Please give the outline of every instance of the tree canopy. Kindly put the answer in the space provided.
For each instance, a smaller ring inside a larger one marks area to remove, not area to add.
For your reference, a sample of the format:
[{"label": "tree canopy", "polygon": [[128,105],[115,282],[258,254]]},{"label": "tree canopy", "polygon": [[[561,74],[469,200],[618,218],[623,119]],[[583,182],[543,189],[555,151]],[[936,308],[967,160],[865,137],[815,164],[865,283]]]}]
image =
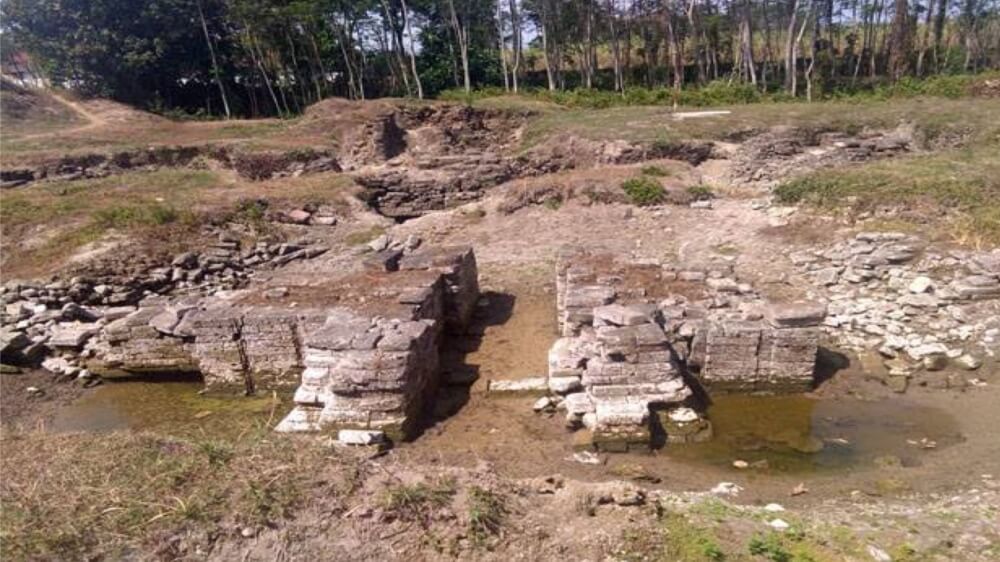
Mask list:
[{"label": "tree canopy", "polygon": [[995,68],[1000,60],[1000,1],[992,0],[239,0],[6,0],[1,4],[4,59],[26,52],[50,83],[156,110],[251,116],[292,114],[325,97],[433,96],[451,87],[468,90],[486,87],[563,89],[590,88],[621,92],[634,87],[682,89],[720,81],[749,85],[761,91],[783,89],[795,97],[848,84]]}]

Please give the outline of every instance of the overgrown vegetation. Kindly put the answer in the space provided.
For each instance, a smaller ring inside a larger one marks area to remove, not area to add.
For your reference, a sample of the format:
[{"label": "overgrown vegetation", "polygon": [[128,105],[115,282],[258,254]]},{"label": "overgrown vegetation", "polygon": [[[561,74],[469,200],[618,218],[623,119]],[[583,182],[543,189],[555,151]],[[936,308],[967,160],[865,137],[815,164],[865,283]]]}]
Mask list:
[{"label": "overgrown vegetation", "polygon": [[645,206],[654,205],[662,201],[665,194],[664,188],[656,179],[643,175],[637,177],[626,179],[621,185],[623,190],[634,204],[641,206]]}]

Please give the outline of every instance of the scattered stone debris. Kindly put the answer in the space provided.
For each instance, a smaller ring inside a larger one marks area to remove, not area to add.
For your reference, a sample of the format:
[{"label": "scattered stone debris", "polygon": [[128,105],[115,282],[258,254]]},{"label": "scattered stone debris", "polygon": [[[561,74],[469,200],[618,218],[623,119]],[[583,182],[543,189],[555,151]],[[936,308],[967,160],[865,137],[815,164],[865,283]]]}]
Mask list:
[{"label": "scattered stone debris", "polygon": [[730,176],[733,181],[754,186],[768,187],[801,171],[890,157],[916,150],[911,127],[903,126],[888,132],[871,131],[855,135],[839,132],[819,132],[782,126],[752,136],[745,141],[731,158]]},{"label": "scattered stone debris", "polygon": [[[793,253],[789,259],[815,282],[817,297],[828,301],[828,314],[823,322],[824,331],[834,337],[842,347],[858,351],[875,349],[883,357],[892,385],[905,390],[905,381],[919,371],[932,372],[944,370],[951,365],[973,371],[982,365],[982,356],[995,357],[1000,347],[1000,250],[981,252],[954,250],[943,253],[930,250],[919,237],[896,232],[862,232],[847,241]],[[931,380],[933,384],[946,384],[944,376]]]},{"label": "scattered stone debris", "polygon": [[[253,248],[242,249],[239,238],[224,232],[203,251],[179,253],[167,263],[125,259],[92,265],[86,273],[46,283],[11,281],[0,287],[2,346],[0,357],[6,363],[42,366],[53,372],[71,375],[66,365],[79,369],[79,363],[90,361],[97,349],[90,346],[102,334],[129,333],[135,327],[136,337],[149,345],[124,362],[155,369],[176,364],[182,371],[195,369],[176,339],[186,337],[190,322],[181,324],[187,314],[202,305],[197,299],[245,286],[257,270],[281,267],[292,261],[310,259],[323,255],[328,249],[309,237],[282,243],[258,243]],[[168,297],[190,299],[177,306],[166,306],[158,300]],[[280,288],[271,288],[267,298],[279,298]],[[42,362],[47,356],[63,363]]]}]

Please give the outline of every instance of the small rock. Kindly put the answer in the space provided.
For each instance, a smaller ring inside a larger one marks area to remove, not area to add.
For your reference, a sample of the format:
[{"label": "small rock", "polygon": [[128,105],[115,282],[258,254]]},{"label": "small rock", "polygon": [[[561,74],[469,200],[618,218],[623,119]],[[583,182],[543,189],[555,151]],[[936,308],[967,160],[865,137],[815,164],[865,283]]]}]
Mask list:
[{"label": "small rock", "polygon": [[782,512],[786,510],[782,505],[775,503],[770,503],[764,506],[764,510],[770,512]]},{"label": "small rock", "polygon": [[964,354],[954,360],[956,364],[963,369],[968,370],[976,370],[982,366],[982,361],[973,355],[968,354]]},{"label": "small rock", "polygon": [[745,469],[750,467],[749,462],[748,462],[744,460],[735,460],[732,464],[734,468],[741,469]]},{"label": "small rock", "polygon": [[374,252],[380,252],[387,249],[389,246],[391,241],[388,235],[383,234],[368,243],[368,247]]},{"label": "small rock", "polygon": [[555,406],[553,401],[550,397],[546,396],[541,398],[539,398],[534,404],[532,409],[536,412],[551,411]]},{"label": "small rock", "polygon": [[338,434],[338,443],[345,445],[366,446],[373,445],[377,445],[385,442],[385,432],[374,430],[359,430],[341,429]]},{"label": "small rock", "polygon": [[929,277],[923,276],[917,276],[910,284],[908,288],[910,292],[916,294],[925,293],[933,287],[933,281]]},{"label": "small rock", "polygon": [[710,490],[712,494],[727,496],[737,496],[743,489],[742,487],[734,483],[728,482],[721,482]]},{"label": "small rock", "polygon": [[792,490],[790,494],[792,496],[796,496],[803,495],[809,492],[809,490],[804,483],[798,483]]},{"label": "small rock", "polygon": [[598,465],[602,463],[601,458],[595,453],[588,451],[582,451],[573,454],[572,456],[566,458],[567,461],[575,462],[583,464]]},{"label": "small rock", "polygon": [[785,521],[781,519],[776,518],[768,522],[769,526],[777,530],[782,531],[787,530],[791,525]]}]

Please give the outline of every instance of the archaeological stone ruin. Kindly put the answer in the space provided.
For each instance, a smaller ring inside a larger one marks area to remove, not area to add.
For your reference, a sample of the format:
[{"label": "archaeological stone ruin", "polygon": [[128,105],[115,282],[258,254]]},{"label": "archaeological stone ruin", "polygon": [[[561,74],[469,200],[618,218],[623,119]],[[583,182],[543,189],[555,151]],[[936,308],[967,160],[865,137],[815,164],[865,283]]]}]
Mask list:
[{"label": "archaeological stone ruin", "polygon": [[645,450],[658,441],[683,442],[710,437],[710,426],[692,407],[703,392],[791,392],[808,390],[812,385],[820,332],[818,326],[825,316],[825,307],[811,303],[771,304],[757,297],[751,287],[735,280],[731,264],[722,262],[677,266],[670,264],[622,262],[611,255],[569,249],[560,255],[557,266],[557,315],[561,336],[549,350],[549,391],[563,396],[569,428],[585,428],[576,444],[608,451]]},{"label": "archaeological stone ruin", "polygon": [[296,387],[295,408],[278,427],[278,431],[314,431],[345,428],[378,430],[396,439],[411,436],[423,407],[438,389],[438,354],[446,331],[462,332],[468,323],[479,295],[475,255],[470,247],[425,248],[405,254],[400,250],[387,250],[366,261],[363,270],[335,280],[309,279],[299,286],[263,287],[239,292],[232,297],[160,302],[154,299],[127,316],[111,322],[90,347],[100,360],[101,372],[151,373],[200,372],[209,391],[250,391]]}]

